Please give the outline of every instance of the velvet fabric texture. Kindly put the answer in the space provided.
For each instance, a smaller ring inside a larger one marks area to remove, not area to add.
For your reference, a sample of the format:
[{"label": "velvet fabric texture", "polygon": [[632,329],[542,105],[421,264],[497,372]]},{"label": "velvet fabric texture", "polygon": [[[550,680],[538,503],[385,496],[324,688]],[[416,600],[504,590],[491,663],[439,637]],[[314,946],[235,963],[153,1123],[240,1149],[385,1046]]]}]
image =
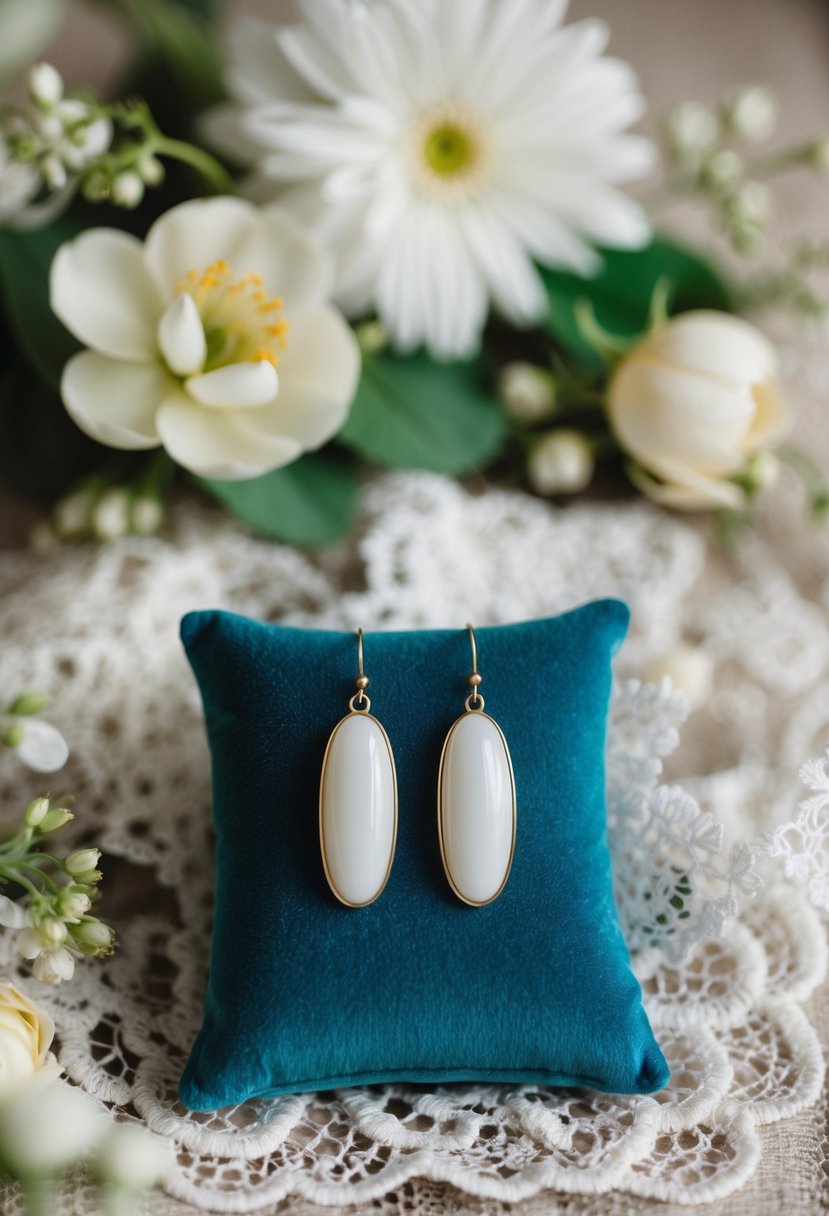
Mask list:
[{"label": "velvet fabric texture", "polygon": [[444,737],[463,709],[471,660],[467,630],[366,633],[364,666],[371,680],[372,712],[387,730],[396,757],[400,828],[388,887],[372,906],[352,910],[339,904],[326,884],[319,848],[318,797],[321,764],[329,734],[347,709],[357,671],[356,634],[273,627],[220,611],[192,612],[182,622],[182,639],[202,692],[211,751],[217,848],[217,889],[210,974],[202,1027],[181,1081],[180,1097],[191,1109],[208,1110],[258,1097],[382,1082],[496,1081],[581,1086],[621,1093],[649,1093],[665,1085],[669,1071],[648,1023],[614,907],[605,819],[604,752],[612,657],[626,634],[629,613],[620,601],[604,599],[553,619],[475,630],[487,712],[501,725],[511,750],[517,793],[517,836],[512,871],[502,895],[484,908],[467,907],[451,892],[441,865],[436,818],[438,764]]}]

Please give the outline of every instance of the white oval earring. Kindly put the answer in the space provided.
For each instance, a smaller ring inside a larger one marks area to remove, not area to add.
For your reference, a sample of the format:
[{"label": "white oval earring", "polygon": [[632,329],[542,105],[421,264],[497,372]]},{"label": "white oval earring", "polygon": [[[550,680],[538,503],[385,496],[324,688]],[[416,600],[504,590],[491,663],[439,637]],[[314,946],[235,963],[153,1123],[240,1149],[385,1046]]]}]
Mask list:
[{"label": "white oval earring", "polygon": [[398,810],[396,770],[390,741],[381,723],[370,713],[371,702],[365,691],[370,683],[363,666],[363,632],[361,628],[358,632],[358,662],[357,691],[349,701],[349,712],[336,725],[328,741],[322,764],[319,800],[319,825],[321,856],[326,879],[332,892],[341,903],[350,908],[364,907],[379,898],[389,879],[396,845]]},{"label": "white oval earring", "polygon": [[438,829],[442,861],[448,882],[459,899],[471,906],[484,906],[497,898],[506,886],[514,855],[517,822],[515,783],[510,753],[505,736],[496,721],[484,712],[484,699],[480,692],[482,678],[478,670],[477,647],[474,629],[470,623],[468,627],[474,667],[467,681],[473,689],[465,701],[465,711],[450,728],[442,749],[438,781]]}]

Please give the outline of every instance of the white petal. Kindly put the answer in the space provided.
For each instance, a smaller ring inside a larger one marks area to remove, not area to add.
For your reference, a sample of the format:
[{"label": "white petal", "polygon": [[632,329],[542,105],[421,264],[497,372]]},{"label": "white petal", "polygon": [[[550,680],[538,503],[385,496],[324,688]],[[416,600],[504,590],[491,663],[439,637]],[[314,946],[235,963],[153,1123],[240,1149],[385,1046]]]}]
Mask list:
[{"label": "white petal", "polygon": [[207,373],[191,376],[186,382],[187,391],[200,405],[221,409],[231,409],[266,405],[276,394],[279,386],[276,368],[270,363],[263,360],[255,363],[249,362],[230,364]]},{"label": "white petal", "polygon": [[207,344],[201,317],[192,296],[185,292],[178,296],[161,318],[158,329],[158,341],[161,352],[169,369],[177,375],[184,376],[192,375],[202,369],[207,353]]},{"label": "white petal", "polygon": [[0,895],[0,925],[7,928],[22,929],[29,924],[28,912],[23,905],[10,899],[7,895]]},{"label": "white petal", "polygon": [[204,271],[213,262],[224,259],[230,262],[236,275],[258,269],[258,264],[240,265],[239,250],[244,243],[249,245],[257,227],[257,210],[251,203],[241,199],[221,197],[209,199],[195,199],[175,206],[161,216],[151,227],[145,243],[145,260],[163,298],[169,304],[190,270]]},{"label": "white petal", "polygon": [[37,772],[54,772],[64,767],[69,755],[69,748],[63,736],[54,725],[39,719],[32,718],[18,721],[24,732],[22,740],[15,749],[20,759],[30,768]]},{"label": "white petal", "polygon": [[493,299],[505,315],[519,325],[531,322],[542,316],[546,305],[546,297],[539,276],[522,246],[505,225],[487,207],[469,207],[465,214],[464,233],[472,255],[481,270]]},{"label": "white petal", "polygon": [[653,461],[653,471],[665,480],[659,483],[643,469],[634,470],[631,475],[638,488],[660,505],[680,510],[707,511],[719,508],[738,509],[745,501],[744,491],[732,482],[705,475],[668,460]]},{"label": "white petal", "polygon": [[312,100],[314,94],[287,61],[279,45],[277,28],[251,16],[236,23],[231,29],[229,36],[231,65],[228,75],[232,93],[241,100],[254,105],[273,99]]},{"label": "white petal", "polygon": [[50,276],[50,302],[53,310],[68,329],[87,346],[111,357],[135,360],[149,360],[154,357],[156,325],[161,308],[160,299],[147,273],[141,242],[131,235],[108,229],[92,229],[60,247],[52,264]]},{"label": "white petal", "polygon": [[273,434],[292,438],[305,450],[316,449],[335,435],[344,423],[356,390],[360,372],[360,353],[353,332],[336,311],[324,306],[317,306],[298,315],[292,323],[289,346],[280,358],[280,391],[272,402],[250,414],[251,427]]},{"label": "white petal", "polygon": [[155,425],[156,410],[169,393],[174,381],[158,363],[134,363],[110,358],[92,351],[84,351],[70,359],[63,373],[61,391],[66,408],[79,427],[98,441],[112,447],[127,449],[148,449],[158,446],[159,440]]},{"label": "white petal", "polygon": [[276,205],[270,205],[259,212],[256,224],[238,250],[238,256],[243,264],[239,269],[253,269],[262,275],[267,289],[284,298],[287,311],[302,309],[321,302],[331,293],[334,275],[334,266],[332,256],[324,250],[319,242],[290,215]]},{"label": "white petal", "polygon": [[18,953],[25,959],[30,961],[38,957],[42,951],[42,945],[38,933],[32,928],[24,928],[18,935],[16,939],[15,944]]},{"label": "white petal", "polygon": [[247,421],[236,412],[204,409],[180,393],[169,399],[161,408],[158,417],[159,434],[166,449],[177,463],[203,477],[228,480],[241,480],[257,477],[270,470],[290,462],[300,456],[301,446],[293,439],[267,435],[251,428]]}]

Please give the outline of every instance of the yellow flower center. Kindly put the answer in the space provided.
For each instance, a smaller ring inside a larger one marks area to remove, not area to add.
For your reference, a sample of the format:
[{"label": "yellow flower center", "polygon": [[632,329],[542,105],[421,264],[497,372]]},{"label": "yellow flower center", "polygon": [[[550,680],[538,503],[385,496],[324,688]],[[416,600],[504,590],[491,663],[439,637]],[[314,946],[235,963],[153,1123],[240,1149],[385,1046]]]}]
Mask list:
[{"label": "yellow flower center", "polygon": [[442,175],[456,175],[467,170],[477,157],[477,149],[468,131],[450,122],[445,122],[440,124],[427,134],[424,145],[424,154],[426,162],[433,171]]},{"label": "yellow flower center", "polygon": [[195,302],[202,320],[207,346],[207,356],[203,370],[207,372],[230,363],[266,361],[277,367],[280,353],[287,345],[288,324],[281,315],[283,300],[279,297],[271,297],[264,288],[262,276],[250,271],[234,279],[230,263],[222,258],[202,270],[191,269],[177,288],[179,293],[188,293]]},{"label": "yellow flower center", "polygon": [[491,160],[489,144],[484,131],[473,115],[459,107],[451,104],[434,108],[421,115],[410,132],[409,145],[409,157],[413,182],[422,195],[441,201],[450,201],[468,198],[477,192],[488,176]]}]

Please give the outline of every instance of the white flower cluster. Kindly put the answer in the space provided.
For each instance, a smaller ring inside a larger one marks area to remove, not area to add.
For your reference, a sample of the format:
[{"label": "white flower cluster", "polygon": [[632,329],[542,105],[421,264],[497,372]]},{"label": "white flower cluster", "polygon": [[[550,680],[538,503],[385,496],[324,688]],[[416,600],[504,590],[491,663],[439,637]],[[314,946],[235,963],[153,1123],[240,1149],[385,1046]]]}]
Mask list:
[{"label": "white flower cluster", "polygon": [[114,129],[109,118],[100,114],[95,106],[79,98],[65,96],[63,81],[58,71],[49,63],[40,63],[31,69],[28,77],[29,107],[8,107],[0,125],[0,222],[26,227],[49,221],[63,206],[85,170],[109,150]]}]

